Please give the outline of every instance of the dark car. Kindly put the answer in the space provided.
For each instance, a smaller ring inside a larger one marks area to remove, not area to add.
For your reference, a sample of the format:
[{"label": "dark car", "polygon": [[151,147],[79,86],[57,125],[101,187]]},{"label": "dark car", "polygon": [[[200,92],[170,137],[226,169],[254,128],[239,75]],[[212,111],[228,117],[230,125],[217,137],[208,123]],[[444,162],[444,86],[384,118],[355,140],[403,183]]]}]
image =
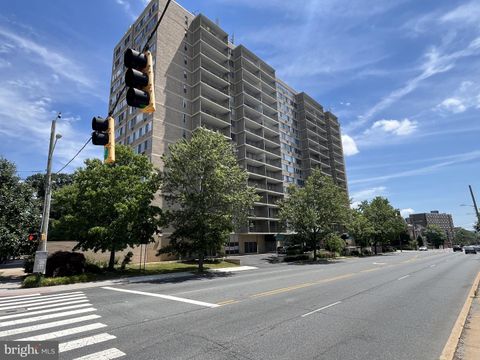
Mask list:
[{"label": "dark car", "polygon": [[472,246],[467,246],[465,247],[464,248],[465,254],[476,254],[477,252],[476,248]]},{"label": "dark car", "polygon": [[453,250],[454,252],[458,251],[462,251],[462,246],[460,245],[453,245]]}]

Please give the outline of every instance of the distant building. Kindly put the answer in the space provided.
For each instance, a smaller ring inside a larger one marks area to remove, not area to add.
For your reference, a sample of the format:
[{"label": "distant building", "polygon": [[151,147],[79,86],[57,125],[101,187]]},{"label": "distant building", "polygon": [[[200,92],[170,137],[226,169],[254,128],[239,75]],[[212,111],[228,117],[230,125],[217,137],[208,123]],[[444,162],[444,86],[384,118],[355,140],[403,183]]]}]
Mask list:
[{"label": "distant building", "polygon": [[415,236],[422,235],[424,231],[428,225],[435,225],[444,231],[447,239],[445,242],[445,246],[451,246],[453,242],[455,234],[454,229],[453,219],[451,214],[441,213],[435,209],[429,213],[410,214],[409,218],[407,218],[407,223],[413,226],[413,229],[415,229]]}]

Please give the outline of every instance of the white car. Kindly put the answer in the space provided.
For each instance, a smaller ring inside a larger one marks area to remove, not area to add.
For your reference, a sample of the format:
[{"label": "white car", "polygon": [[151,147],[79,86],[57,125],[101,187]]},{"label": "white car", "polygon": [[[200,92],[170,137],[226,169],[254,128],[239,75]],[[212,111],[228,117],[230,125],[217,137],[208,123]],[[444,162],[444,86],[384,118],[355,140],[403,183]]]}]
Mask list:
[{"label": "white car", "polygon": [[429,249],[425,246],[421,246],[423,247],[419,247],[419,251],[426,251]]}]

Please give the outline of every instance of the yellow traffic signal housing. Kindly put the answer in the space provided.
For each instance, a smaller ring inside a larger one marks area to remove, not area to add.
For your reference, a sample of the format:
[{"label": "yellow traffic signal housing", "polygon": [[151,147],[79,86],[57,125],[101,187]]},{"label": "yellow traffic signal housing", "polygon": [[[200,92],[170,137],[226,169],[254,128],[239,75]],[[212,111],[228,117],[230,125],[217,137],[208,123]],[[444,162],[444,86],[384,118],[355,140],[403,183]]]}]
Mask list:
[{"label": "yellow traffic signal housing", "polygon": [[132,49],[127,49],[124,54],[124,65],[128,68],[125,74],[125,82],[127,87],[128,87],[126,99],[129,106],[140,108],[142,113],[153,113],[155,109],[154,73],[153,68],[153,60],[151,52],[149,51],[142,53]]},{"label": "yellow traffic signal housing", "polygon": [[114,128],[115,126],[113,117],[109,116],[107,119],[108,123],[108,142],[105,146],[104,155],[104,159],[105,163],[114,163],[115,161],[115,130]]},{"label": "yellow traffic signal housing", "polygon": [[105,163],[115,163],[115,132],[114,127],[115,125],[113,117],[109,116],[107,119],[97,116],[92,119],[92,143],[95,145],[99,145],[104,146],[104,159]]}]

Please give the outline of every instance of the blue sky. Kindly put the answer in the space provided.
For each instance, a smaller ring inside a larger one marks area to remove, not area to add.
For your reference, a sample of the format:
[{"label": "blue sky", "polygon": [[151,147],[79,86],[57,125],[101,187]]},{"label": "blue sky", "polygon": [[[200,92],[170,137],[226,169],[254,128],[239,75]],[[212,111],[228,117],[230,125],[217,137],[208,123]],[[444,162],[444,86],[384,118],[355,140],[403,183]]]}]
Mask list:
[{"label": "blue sky", "polygon": [[[470,228],[474,221],[473,209],[459,204],[471,204],[467,184],[480,192],[479,171],[480,150],[478,145],[480,130],[480,1],[410,0],[385,1],[313,0],[299,1],[267,0],[179,0],[181,5],[193,12],[203,13],[220,24],[228,33],[235,35],[235,43],[242,43],[263,58],[277,70],[277,75],[298,91],[306,91],[338,116],[342,125],[350,194],[356,202],[379,195],[388,197],[404,214],[434,210],[453,213],[455,225]],[[58,110],[64,115],[57,127],[63,136],[56,149],[54,171],[69,160],[89,137],[91,116],[106,115],[113,46],[146,4],[147,0],[91,0],[75,1],[53,0],[17,0],[0,2],[0,155],[15,162],[22,177],[45,168],[50,122]],[[103,150],[90,144],[68,170],[80,165],[85,157],[101,156]]]}]

